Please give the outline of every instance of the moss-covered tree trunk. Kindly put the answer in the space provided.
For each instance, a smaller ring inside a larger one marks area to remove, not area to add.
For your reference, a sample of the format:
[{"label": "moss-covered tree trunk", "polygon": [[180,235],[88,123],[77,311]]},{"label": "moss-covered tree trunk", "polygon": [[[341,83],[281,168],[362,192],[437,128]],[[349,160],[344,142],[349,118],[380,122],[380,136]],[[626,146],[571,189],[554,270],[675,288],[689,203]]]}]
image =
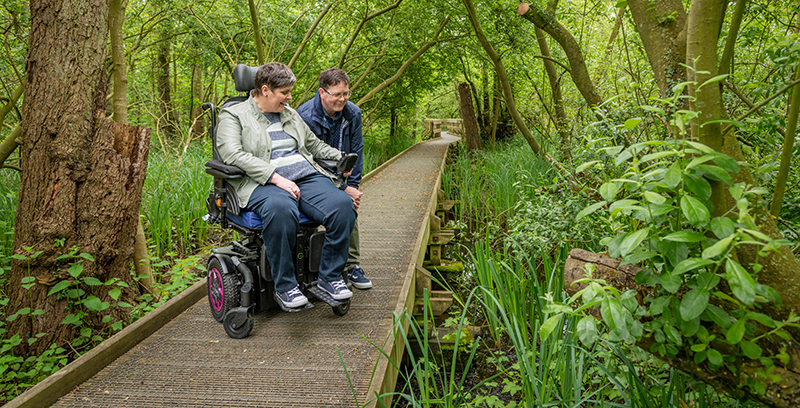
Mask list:
[{"label": "moss-covered tree trunk", "polygon": [[[15,229],[14,252],[20,259],[14,260],[9,278],[9,313],[40,310],[44,313],[23,314],[9,325],[9,334],[22,338],[19,352],[26,354],[39,353],[54,343],[62,346],[71,341],[82,328],[91,328],[93,333],[107,329],[109,322],[102,321],[105,315],[112,315],[112,320],[127,319],[127,310],[118,307],[108,292],[113,286],[78,285],[85,293],[74,300],[96,297],[99,302],[108,302],[111,306],[98,313],[90,313],[83,319],[82,326],[61,323],[68,315],[102,306],[67,309],[67,301],[47,293],[62,282],[77,284],[68,271],[70,263],[80,262],[84,269],[79,277],[93,277],[104,283],[114,278],[130,286],[132,282],[130,268],[149,143],[149,129],[121,125],[105,118],[106,88],[106,51],[108,36],[108,2],[101,0],[33,0],[30,4],[31,13],[30,46],[26,64],[27,80],[23,107],[21,163],[22,171]],[[92,258],[57,259],[74,248]],[[133,291],[124,287],[119,299],[132,303]],[[44,335],[30,346],[24,341],[40,333]],[[42,251],[35,259],[29,255]]]}]

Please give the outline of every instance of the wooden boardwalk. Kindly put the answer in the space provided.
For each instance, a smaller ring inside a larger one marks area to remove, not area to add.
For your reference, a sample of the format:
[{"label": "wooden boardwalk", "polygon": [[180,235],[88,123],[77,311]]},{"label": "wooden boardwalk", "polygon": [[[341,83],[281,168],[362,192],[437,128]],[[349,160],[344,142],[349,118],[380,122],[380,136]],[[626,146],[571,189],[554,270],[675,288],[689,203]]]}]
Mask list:
[{"label": "wooden boardwalk", "polygon": [[[336,407],[373,406],[381,388],[394,385],[391,366],[375,345],[379,346],[388,354],[402,355],[402,350],[393,350],[393,316],[402,314],[414,295],[414,270],[427,236],[428,216],[434,203],[448,144],[458,139],[445,133],[442,138],[415,145],[392,161],[368,175],[361,187],[364,194],[358,220],[361,232],[362,266],[375,286],[368,291],[355,291],[349,314],[338,318],[325,303],[317,303],[315,308],[297,313],[274,312],[255,315],[255,326],[249,337],[241,340],[231,339],[211,316],[206,298],[191,304],[189,308],[55,403],[55,407]],[[25,398],[17,398],[7,406],[24,406]],[[193,290],[206,292],[201,282]]]}]

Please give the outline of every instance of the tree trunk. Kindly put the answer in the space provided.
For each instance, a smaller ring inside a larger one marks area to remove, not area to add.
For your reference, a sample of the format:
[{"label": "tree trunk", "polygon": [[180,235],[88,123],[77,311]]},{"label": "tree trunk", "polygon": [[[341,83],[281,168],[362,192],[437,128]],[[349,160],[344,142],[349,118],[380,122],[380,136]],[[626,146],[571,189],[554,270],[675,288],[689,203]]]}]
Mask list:
[{"label": "tree trunk", "polygon": [[253,31],[255,44],[256,48],[257,64],[260,65],[266,63],[263,50],[263,43],[258,16],[254,0],[248,0],[249,9]]},{"label": "tree trunk", "polygon": [[516,105],[511,87],[504,66],[500,57],[488,41],[480,25],[475,8],[471,0],[463,0],[468,13],[469,20],[484,50],[490,58],[495,68],[498,79],[502,87],[503,93],[507,107],[515,123],[532,150],[537,154],[541,154],[541,147],[535,139],[516,108]]},{"label": "tree trunk", "polygon": [[458,88],[460,103],[460,114],[463,124],[464,137],[466,141],[467,152],[471,152],[477,150],[482,150],[479,130],[474,108],[473,107],[471,87],[467,82],[459,84]]},{"label": "tree trunk", "polygon": [[628,0],[628,6],[643,44],[662,97],[668,96],[669,91],[672,86],[685,80],[684,69],[681,64],[685,63],[686,47],[686,29],[687,15],[684,9],[682,0],[661,0],[654,2],[650,0]]},{"label": "tree trunk", "polygon": [[159,127],[167,140],[178,136],[177,117],[171,95],[170,67],[171,57],[171,39],[167,31],[163,30],[160,33],[162,38],[157,47],[156,74],[156,92],[158,93],[159,117]]},{"label": "tree trunk", "polygon": [[537,27],[546,32],[556,40],[559,44],[568,58],[570,69],[570,74],[577,88],[585,100],[591,107],[595,107],[601,104],[603,100],[597,93],[585,63],[585,59],[579,45],[572,34],[562,25],[556,20],[554,15],[544,9],[525,3],[519,3],[516,13],[532,23]]},{"label": "tree trunk", "polygon": [[[127,0],[109,0],[109,30],[113,69],[113,92],[112,101],[114,122],[128,125],[128,106],[127,99],[128,69],[125,57],[125,51],[123,37],[123,31],[125,12]],[[142,277],[139,281],[145,290],[152,293],[153,278],[147,246],[147,243],[141,219],[137,215],[137,223],[134,241],[134,269],[137,277]]]},{"label": "tree trunk", "polygon": [[193,60],[192,73],[192,92],[193,98],[190,112],[191,112],[192,123],[190,125],[193,137],[204,134],[205,130],[204,111],[203,113],[202,105],[204,100],[202,83],[203,79],[203,66],[201,57],[198,49],[196,47],[192,53]]},{"label": "tree trunk", "polygon": [[542,56],[547,57],[542,60],[548,77],[551,88],[553,100],[553,105],[555,113],[555,124],[561,140],[560,151],[563,159],[568,159],[571,157],[569,125],[563,103],[561,88],[558,76],[556,72],[554,63],[550,59],[550,54],[544,32],[536,26],[535,31],[540,51]]},{"label": "tree trunk", "polygon": [[[7,310],[14,311],[30,307],[45,313],[20,317],[9,324],[9,335],[19,334],[22,340],[18,351],[23,354],[38,354],[54,343],[62,345],[71,341],[80,329],[76,324],[61,324],[65,317],[76,312],[80,307],[66,308],[68,301],[47,294],[53,284],[71,279],[67,271],[70,262],[81,261],[84,269],[79,277],[93,277],[105,282],[114,278],[130,286],[132,282],[129,265],[132,261],[133,241],[146,168],[149,129],[121,125],[105,119],[106,83],[106,51],[108,36],[108,2],[100,0],[33,0],[30,5],[31,15],[26,91],[23,106],[21,165],[22,169],[13,252],[28,259],[14,259],[9,280],[9,302]],[[108,323],[101,322],[105,314],[112,316],[112,320],[128,320],[128,310],[117,307],[108,290],[116,286],[92,286],[72,282],[86,292],[80,299],[96,296],[101,301],[112,303],[110,308],[83,316],[82,326],[97,331],[107,329]],[[56,259],[73,248],[90,255],[94,261],[82,258]],[[123,289],[119,299],[131,303],[134,292],[129,287]],[[24,341],[39,333],[45,334],[30,346]],[[35,279],[29,289],[22,288],[31,278]],[[39,251],[40,255],[34,258],[28,255]]]}]

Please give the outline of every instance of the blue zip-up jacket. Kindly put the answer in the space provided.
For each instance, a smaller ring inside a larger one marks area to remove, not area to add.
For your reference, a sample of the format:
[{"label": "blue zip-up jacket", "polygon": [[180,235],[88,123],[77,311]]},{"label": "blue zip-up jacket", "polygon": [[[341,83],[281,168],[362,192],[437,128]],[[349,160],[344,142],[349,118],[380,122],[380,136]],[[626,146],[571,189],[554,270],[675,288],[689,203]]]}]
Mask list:
[{"label": "blue zip-up jacket", "polygon": [[336,121],[341,121],[341,126],[338,126],[338,134],[332,134],[336,127],[334,121],[325,111],[321,102],[319,90],[314,97],[299,107],[297,112],[307,124],[313,133],[320,139],[329,145],[344,152],[358,154],[358,159],[347,181],[347,185],[358,189],[361,182],[363,170],[363,151],[364,147],[362,131],[362,117],[360,108],[352,102],[348,101],[343,109],[337,116]]}]

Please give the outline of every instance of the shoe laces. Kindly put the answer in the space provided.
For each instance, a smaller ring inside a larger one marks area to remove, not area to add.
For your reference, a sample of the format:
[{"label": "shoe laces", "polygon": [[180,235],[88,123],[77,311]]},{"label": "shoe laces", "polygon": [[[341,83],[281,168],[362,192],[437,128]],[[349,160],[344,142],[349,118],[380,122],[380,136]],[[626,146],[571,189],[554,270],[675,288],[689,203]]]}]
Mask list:
[{"label": "shoe laces", "polygon": [[340,291],[341,290],[347,289],[347,287],[343,280],[339,280],[339,281],[330,282],[330,284],[336,292]]},{"label": "shoe laces", "polygon": [[362,269],[358,266],[354,266],[351,270],[350,274],[353,276],[360,277],[364,276],[364,273]]},{"label": "shoe laces", "polygon": [[286,297],[290,299],[302,294],[302,293],[297,286],[293,288],[286,292]]}]

